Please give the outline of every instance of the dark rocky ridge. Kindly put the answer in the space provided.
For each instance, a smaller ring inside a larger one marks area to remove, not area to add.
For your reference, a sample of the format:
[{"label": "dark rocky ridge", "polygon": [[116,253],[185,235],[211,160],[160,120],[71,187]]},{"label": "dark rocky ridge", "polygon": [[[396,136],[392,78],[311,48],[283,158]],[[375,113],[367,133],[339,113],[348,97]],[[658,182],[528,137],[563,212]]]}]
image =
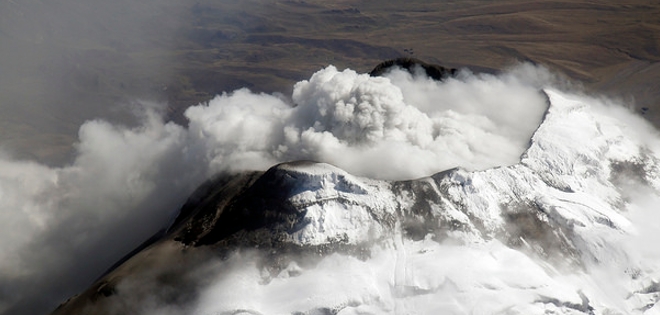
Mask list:
[{"label": "dark rocky ridge", "polygon": [[377,65],[373,70],[368,73],[372,76],[381,76],[392,70],[394,68],[399,68],[407,71],[414,75],[416,71],[422,70],[428,77],[438,81],[441,81],[456,74],[457,69],[449,68],[434,64],[430,64],[415,58],[398,58],[396,59],[387,60]]}]

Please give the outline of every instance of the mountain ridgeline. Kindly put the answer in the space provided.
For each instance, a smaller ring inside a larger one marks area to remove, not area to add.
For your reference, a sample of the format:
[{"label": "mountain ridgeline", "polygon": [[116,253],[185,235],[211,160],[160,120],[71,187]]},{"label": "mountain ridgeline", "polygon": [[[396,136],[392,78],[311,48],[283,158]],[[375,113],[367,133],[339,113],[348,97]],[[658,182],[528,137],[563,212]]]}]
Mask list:
[{"label": "mountain ridgeline", "polygon": [[386,60],[377,65],[373,70],[368,73],[372,76],[382,76],[392,69],[397,68],[405,70],[412,74],[416,74],[416,71],[421,71],[428,77],[438,81],[441,81],[456,74],[457,69],[444,67],[440,65],[430,64],[415,58],[398,58],[396,59]]}]

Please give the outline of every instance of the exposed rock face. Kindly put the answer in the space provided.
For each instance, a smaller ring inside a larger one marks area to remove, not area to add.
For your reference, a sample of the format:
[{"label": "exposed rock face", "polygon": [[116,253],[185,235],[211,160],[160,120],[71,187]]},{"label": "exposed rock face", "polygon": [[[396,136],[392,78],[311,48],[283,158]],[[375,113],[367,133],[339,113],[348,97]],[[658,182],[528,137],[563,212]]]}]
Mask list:
[{"label": "exposed rock face", "polygon": [[428,77],[438,81],[442,81],[448,77],[455,75],[457,70],[452,68],[448,68],[438,65],[426,63],[418,59],[412,58],[399,58],[390,60],[379,63],[369,74],[372,76],[381,76],[392,69],[397,67],[407,71],[413,74],[417,71],[423,71]]},{"label": "exposed rock face", "polygon": [[[459,169],[454,169],[423,179],[399,182],[387,182],[355,177],[327,164],[305,161],[280,164],[263,173],[250,173],[235,177],[231,182],[221,177],[216,184],[210,184],[209,198],[189,202],[184,208],[194,208],[189,219],[171,233],[174,240],[193,247],[238,248],[247,247],[281,249],[293,244],[300,252],[306,247],[323,247],[324,254],[353,247],[363,247],[392,237],[392,231],[399,229],[405,239],[419,241],[429,237],[438,242],[453,238],[468,241],[497,239],[512,246],[522,246],[521,239],[535,247],[544,256],[555,255],[570,259],[571,263],[580,264],[573,244],[567,236],[572,234],[569,229],[551,220],[538,204],[526,200],[498,201],[494,199],[491,203],[501,222],[494,224],[485,221],[489,218],[473,213],[469,206],[471,196],[467,195],[458,198],[454,194],[463,187],[465,178],[472,175]],[[245,186],[233,186],[238,182]]]},{"label": "exposed rock face", "polygon": [[[640,313],[655,307],[659,286],[651,280],[659,271],[641,268],[616,241],[632,231],[626,212],[626,197],[619,182],[633,180],[658,193],[660,186],[657,155],[627,135],[625,128],[586,106],[583,100],[572,99],[557,91],[546,91],[551,105],[543,122],[532,138],[530,146],[517,165],[472,172],[456,168],[417,180],[390,182],[357,177],[328,164],[303,161],[277,165],[266,171],[219,177],[203,186],[183,208],[179,217],[163,238],[116,268],[86,292],[60,307],[54,314],[78,314],[82,309],[97,314],[124,314],[139,305],[148,313],[166,310],[194,314],[350,314],[358,312],[373,314],[397,314],[401,311],[464,313],[474,309],[474,301],[481,301],[479,310],[489,313],[507,312],[533,314],[548,312],[577,314]],[[611,266],[616,266],[611,277],[624,277],[626,294],[617,297],[604,293],[599,286],[609,282],[590,273],[592,266]]]}]

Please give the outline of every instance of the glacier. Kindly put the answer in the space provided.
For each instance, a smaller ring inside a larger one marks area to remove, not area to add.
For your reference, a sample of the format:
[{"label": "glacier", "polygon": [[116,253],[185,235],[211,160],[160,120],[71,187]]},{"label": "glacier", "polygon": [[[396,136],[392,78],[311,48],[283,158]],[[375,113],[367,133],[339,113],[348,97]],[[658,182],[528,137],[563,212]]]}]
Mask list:
[{"label": "glacier", "polygon": [[660,265],[653,242],[660,232],[644,228],[646,220],[658,219],[660,183],[660,150],[652,127],[622,109],[583,95],[544,88],[550,106],[518,164],[474,171],[456,168],[414,180],[391,181],[355,176],[330,164],[307,161],[281,163],[264,172],[249,172],[216,178],[198,190],[187,203],[165,237],[148,246],[95,283],[90,289],[60,306],[53,314],[71,314],[84,311],[96,314],[342,314],[660,314]]}]

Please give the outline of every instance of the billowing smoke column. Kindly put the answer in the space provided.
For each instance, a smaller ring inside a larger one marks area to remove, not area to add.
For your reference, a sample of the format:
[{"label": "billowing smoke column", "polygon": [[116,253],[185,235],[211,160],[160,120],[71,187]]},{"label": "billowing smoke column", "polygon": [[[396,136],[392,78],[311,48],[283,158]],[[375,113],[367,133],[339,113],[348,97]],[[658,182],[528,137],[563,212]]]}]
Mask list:
[{"label": "billowing smoke column", "polygon": [[457,166],[475,170],[516,163],[525,149],[547,106],[545,98],[534,81],[526,79],[522,73],[532,67],[524,64],[518,69],[500,76],[479,75],[463,72],[457,77],[440,83],[424,76],[414,76],[405,71],[394,71],[386,77],[372,77],[349,70],[339,71],[332,65],[314,74],[309,81],[302,81],[295,85],[291,104],[270,95],[255,95],[244,89],[216,97],[206,106],[196,106],[186,110],[186,116],[190,121],[190,132],[204,148],[213,168],[247,169],[252,168],[263,169],[279,161],[306,159],[329,162],[355,174],[384,179],[399,179],[420,177]]},{"label": "billowing smoke column", "polygon": [[188,127],[163,122],[156,107],[145,106],[139,127],[116,126],[100,120],[89,121],[80,127],[76,158],[70,165],[52,168],[29,161],[20,161],[7,156],[0,157],[0,230],[4,231],[0,244],[0,314],[27,314],[48,311],[66,298],[80,291],[122,256],[169,222],[185,199],[195,187],[218,172],[265,169],[278,162],[304,159],[328,162],[355,174],[382,179],[408,179],[424,176],[456,166],[472,171],[517,163],[547,109],[547,100],[540,88],[556,80],[546,70],[529,65],[521,65],[500,75],[477,75],[464,71],[442,82],[396,70],[384,77],[373,77],[350,70],[338,71],[333,65],[319,71],[308,80],[297,83],[291,99],[274,95],[256,94],[244,89],[218,96],[208,103],[189,108],[185,114],[189,121]]}]

